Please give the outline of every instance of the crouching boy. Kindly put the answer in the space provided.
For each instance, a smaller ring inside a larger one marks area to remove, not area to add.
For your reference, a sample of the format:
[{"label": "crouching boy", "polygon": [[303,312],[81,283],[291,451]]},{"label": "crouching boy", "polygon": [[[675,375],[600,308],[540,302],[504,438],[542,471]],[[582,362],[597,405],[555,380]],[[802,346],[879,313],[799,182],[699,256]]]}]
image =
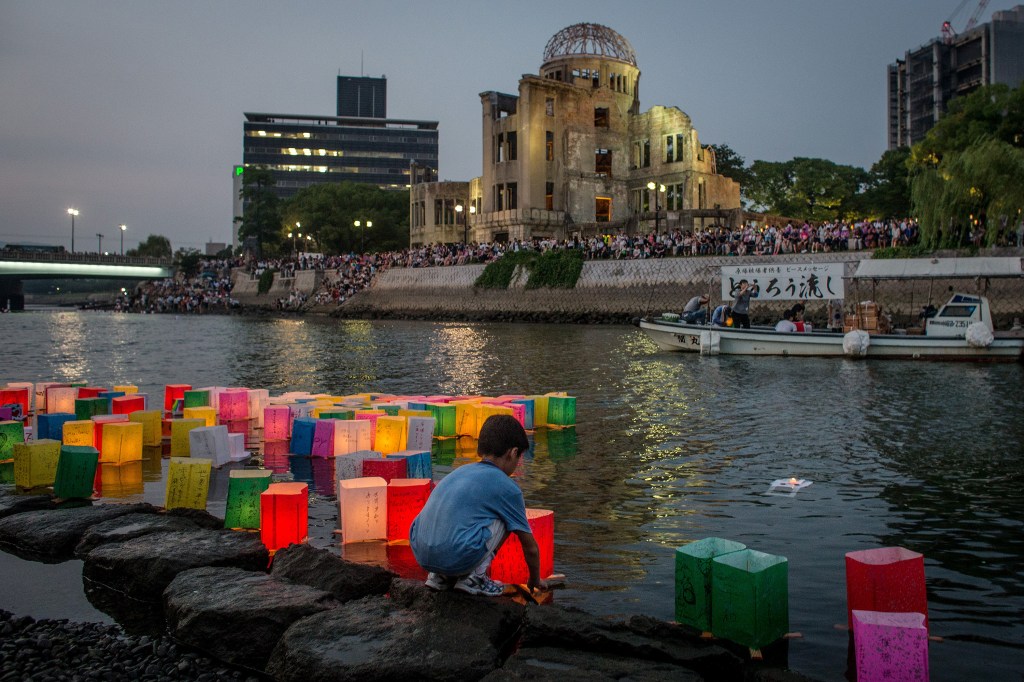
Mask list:
[{"label": "crouching boy", "polygon": [[529,574],[528,588],[532,589],[547,587],[539,574],[539,549],[528,524],[522,491],[510,478],[530,443],[521,424],[511,415],[492,415],[482,425],[478,441],[478,453],[482,461],[457,468],[441,480],[410,527],[410,545],[417,562],[428,571],[427,586],[439,590],[454,589],[476,595],[497,596],[502,594],[504,586],[485,575],[497,551],[510,534],[515,534],[521,543]]}]

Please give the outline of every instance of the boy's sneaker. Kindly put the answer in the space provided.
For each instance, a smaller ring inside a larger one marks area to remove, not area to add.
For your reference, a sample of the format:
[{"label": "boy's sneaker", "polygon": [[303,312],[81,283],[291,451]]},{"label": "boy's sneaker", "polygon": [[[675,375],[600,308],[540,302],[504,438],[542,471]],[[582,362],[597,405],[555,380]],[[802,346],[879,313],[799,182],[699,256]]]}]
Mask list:
[{"label": "boy's sneaker", "polygon": [[455,584],[454,589],[473,595],[479,595],[493,597],[502,595],[504,590],[504,586],[501,582],[492,580],[484,575],[471,574],[458,580]]},{"label": "boy's sneaker", "polygon": [[451,584],[445,576],[433,572],[429,572],[426,579],[425,584],[428,588],[438,591],[446,591],[452,589]]}]

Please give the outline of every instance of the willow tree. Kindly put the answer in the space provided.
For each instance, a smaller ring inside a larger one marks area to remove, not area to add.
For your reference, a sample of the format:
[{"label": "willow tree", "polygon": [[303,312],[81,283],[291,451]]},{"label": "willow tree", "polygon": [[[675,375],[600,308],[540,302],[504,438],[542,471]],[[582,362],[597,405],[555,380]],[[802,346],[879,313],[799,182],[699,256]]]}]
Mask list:
[{"label": "willow tree", "polygon": [[975,221],[986,227],[986,243],[993,244],[1002,230],[1011,230],[1020,219],[1024,208],[1024,86],[1011,90],[1002,84],[980,88],[969,96],[951,101],[948,112],[920,143],[913,146],[907,163],[911,174],[911,197],[914,213],[918,218],[924,244],[933,247],[956,247],[965,243]]}]

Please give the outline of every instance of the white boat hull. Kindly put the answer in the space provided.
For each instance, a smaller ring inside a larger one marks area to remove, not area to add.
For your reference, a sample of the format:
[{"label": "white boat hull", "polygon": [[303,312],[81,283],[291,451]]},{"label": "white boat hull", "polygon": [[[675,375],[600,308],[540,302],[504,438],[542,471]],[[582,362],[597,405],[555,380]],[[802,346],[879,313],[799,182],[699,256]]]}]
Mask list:
[{"label": "white boat hull", "polygon": [[[702,349],[702,333],[718,333],[717,353],[724,355],[803,356],[816,357],[850,357],[844,351],[844,334],[837,332],[777,332],[768,328],[743,329],[697,325],[661,320],[643,319],[639,324],[657,346],[664,350],[701,353]],[[1024,351],[1024,336],[997,336],[990,346],[982,348],[973,347],[963,338],[949,338],[913,335],[871,335],[865,358],[979,361],[1019,361]],[[704,349],[708,353],[708,337],[705,336]]]}]

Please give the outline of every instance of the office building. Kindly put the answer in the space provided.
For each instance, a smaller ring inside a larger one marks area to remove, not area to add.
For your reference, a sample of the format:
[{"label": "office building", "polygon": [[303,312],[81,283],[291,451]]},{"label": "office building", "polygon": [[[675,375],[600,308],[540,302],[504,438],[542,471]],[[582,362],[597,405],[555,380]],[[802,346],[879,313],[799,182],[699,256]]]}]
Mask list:
[{"label": "office building", "polygon": [[968,94],[983,85],[1004,84],[1016,89],[1024,80],[1024,4],[1012,9],[993,13],[991,21],[944,40],[936,38],[927,44],[905,53],[905,57],[889,65],[887,77],[888,101],[888,149],[919,143],[945,112],[951,99]]},{"label": "office building", "polygon": [[386,78],[383,76],[379,78],[344,76],[338,75],[337,80],[337,116],[342,117],[386,118]]}]

